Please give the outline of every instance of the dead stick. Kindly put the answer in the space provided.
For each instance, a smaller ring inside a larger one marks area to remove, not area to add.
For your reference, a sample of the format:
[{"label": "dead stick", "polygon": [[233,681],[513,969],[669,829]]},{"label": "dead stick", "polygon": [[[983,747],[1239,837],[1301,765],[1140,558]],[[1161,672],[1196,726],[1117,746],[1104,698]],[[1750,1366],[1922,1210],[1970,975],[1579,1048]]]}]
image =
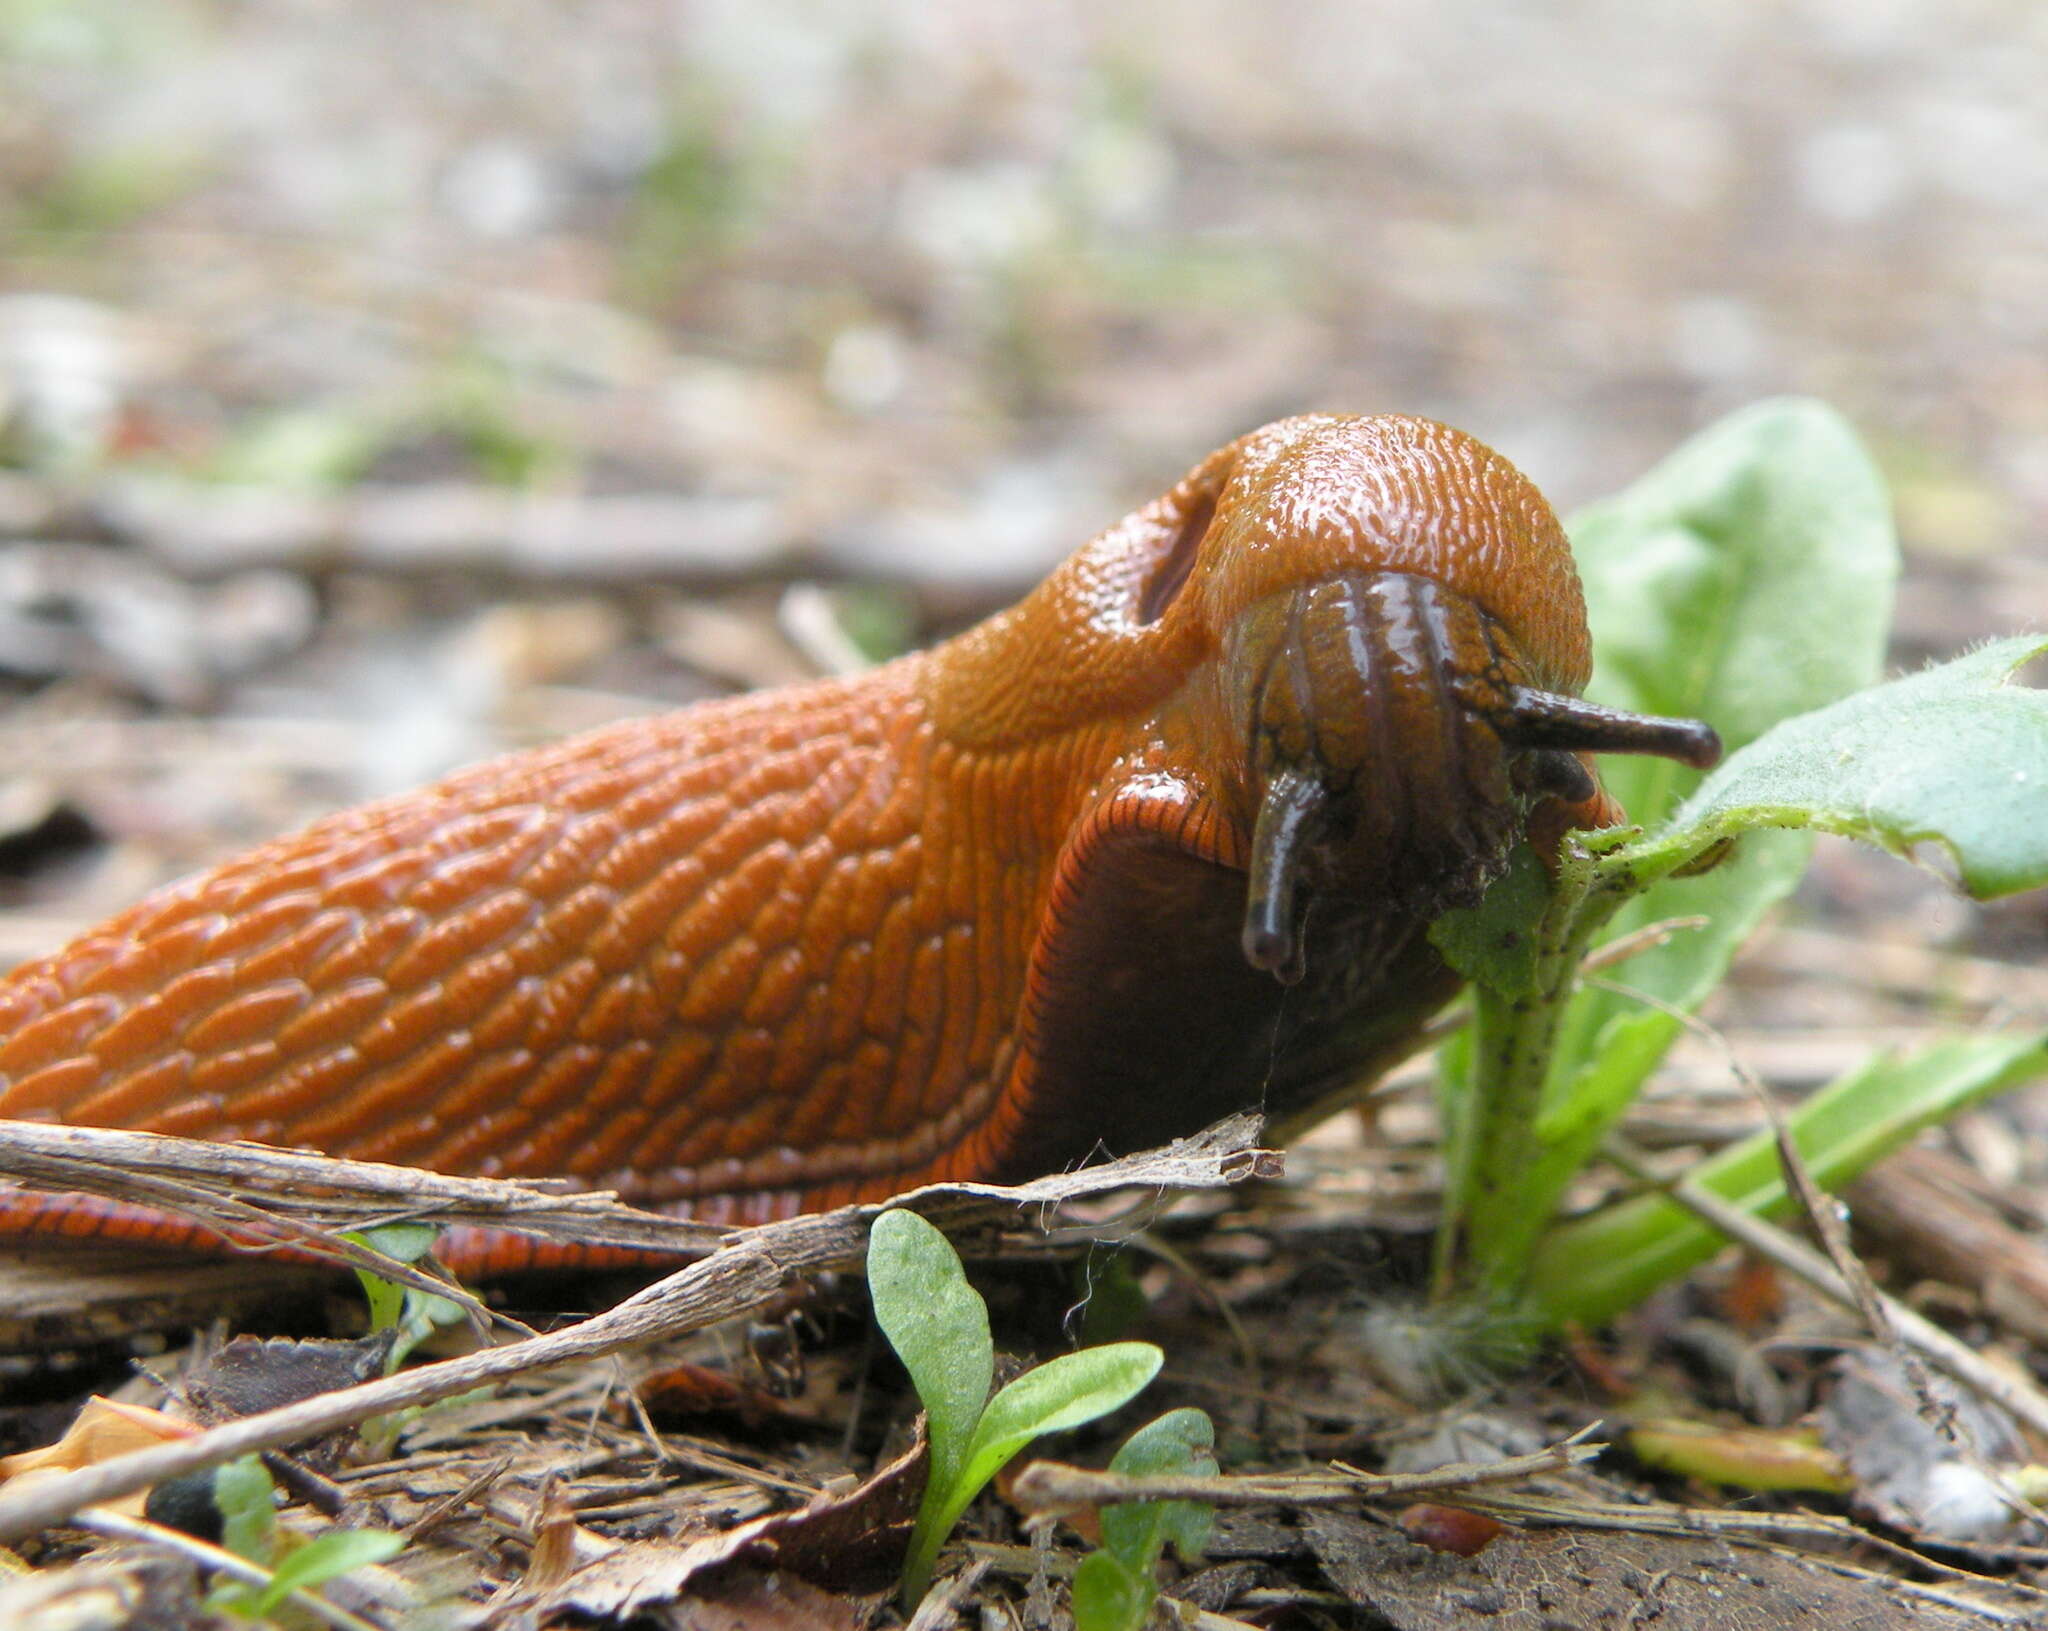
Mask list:
[{"label": "dead stick", "polygon": [[989,1185],[936,1185],[912,1191],[892,1203],[849,1207],[744,1231],[710,1256],[665,1278],[602,1314],[554,1332],[367,1382],[221,1425],[193,1437],[116,1457],[103,1463],[0,1492],[0,1542],[32,1534],[89,1507],[246,1455],[316,1439],[393,1410],[428,1404],[514,1375],[603,1356],[749,1312],[779,1298],[792,1280],[858,1265],[865,1255],[869,1222],[890,1204],[909,1205],[943,1226],[1017,1225],[1073,1199],[1123,1189],[1216,1187],[1280,1171],[1277,1154],[1248,1147],[1258,1118],[1239,1116],[1161,1151],[1012,1188]]},{"label": "dead stick", "polygon": [[1409,1498],[1522,1480],[1567,1469],[1597,1456],[1606,1446],[1585,1442],[1582,1434],[1537,1452],[1489,1463],[1458,1463],[1414,1473],[1376,1474],[1342,1467],[1335,1473],[1263,1475],[1124,1475],[1044,1461],[1031,1464],[1012,1484],[1012,1498],[1027,1510],[1062,1512],[1129,1501],[1181,1499],[1232,1507],[1272,1505],[1320,1507]]}]

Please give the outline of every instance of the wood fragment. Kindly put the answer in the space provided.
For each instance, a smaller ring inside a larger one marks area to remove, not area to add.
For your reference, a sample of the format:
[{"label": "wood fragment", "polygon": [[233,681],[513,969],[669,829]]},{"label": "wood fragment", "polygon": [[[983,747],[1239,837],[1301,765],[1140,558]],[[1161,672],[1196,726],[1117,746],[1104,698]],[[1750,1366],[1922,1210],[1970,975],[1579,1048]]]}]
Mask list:
[{"label": "wood fragment", "polygon": [[1974,1292],[1989,1315],[2036,1344],[2048,1344],[2048,1247],[1998,1218],[1985,1201],[1972,1197],[1967,1168],[1936,1149],[1908,1148],[1880,1164],[1846,1191],[1856,1226],[1916,1276],[1938,1280]]},{"label": "wood fragment", "polygon": [[86,1194],[168,1210],[240,1232],[271,1228],[271,1238],[294,1244],[304,1241],[306,1227],[335,1231],[400,1220],[507,1229],[563,1242],[687,1253],[702,1252],[728,1231],[626,1206],[610,1192],[581,1190],[556,1179],[505,1180],[451,1176],[408,1167],[354,1161],[248,1143],[231,1144],[112,1129],[0,1120],[0,1177],[29,1187]]}]

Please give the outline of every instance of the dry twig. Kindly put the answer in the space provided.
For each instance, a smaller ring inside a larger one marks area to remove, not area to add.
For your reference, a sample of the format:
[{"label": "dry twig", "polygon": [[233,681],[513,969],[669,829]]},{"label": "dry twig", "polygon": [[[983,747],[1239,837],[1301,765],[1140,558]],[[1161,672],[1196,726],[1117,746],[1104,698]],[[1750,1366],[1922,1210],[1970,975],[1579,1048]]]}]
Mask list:
[{"label": "dry twig", "polygon": [[881,1204],[848,1207],[732,1233],[718,1249],[603,1313],[558,1331],[385,1377],[224,1424],[191,1438],[122,1456],[13,1491],[0,1490],[0,1541],[32,1534],[89,1506],[254,1452],[319,1438],[392,1410],[431,1403],[518,1374],[600,1357],[744,1314],[779,1299],[794,1280],[862,1263],[870,1219],[891,1205],[912,1207],[942,1227],[1016,1229],[1072,1200],[1122,1189],[1212,1188],[1280,1172],[1279,1156],[1256,1147],[1257,1117],[1237,1116],[1163,1150],[1015,1187],[967,1184],[927,1186]]},{"label": "dry twig", "polygon": [[1122,1475],[1047,1461],[1034,1462],[1012,1483],[1012,1500],[1030,1512],[1061,1512],[1134,1500],[1186,1499],[1224,1507],[1264,1506],[1317,1507],[1352,1505],[1362,1501],[1404,1501],[1562,1472],[1596,1457],[1606,1446],[1586,1441],[1596,1424],[1570,1438],[1533,1453],[1486,1463],[1456,1463],[1416,1473],[1376,1474],[1335,1462],[1331,1472],[1248,1475]]},{"label": "dry twig", "polygon": [[[232,1230],[257,1226],[253,1212],[333,1230],[402,1221],[508,1229],[550,1240],[677,1252],[708,1248],[728,1231],[626,1206],[610,1192],[583,1190],[564,1180],[458,1177],[410,1167],[348,1160],[248,1143],[226,1143],[104,1128],[0,1120],[0,1177],[29,1187],[92,1194],[226,1224]],[[203,1199],[220,1210],[201,1210]]]}]

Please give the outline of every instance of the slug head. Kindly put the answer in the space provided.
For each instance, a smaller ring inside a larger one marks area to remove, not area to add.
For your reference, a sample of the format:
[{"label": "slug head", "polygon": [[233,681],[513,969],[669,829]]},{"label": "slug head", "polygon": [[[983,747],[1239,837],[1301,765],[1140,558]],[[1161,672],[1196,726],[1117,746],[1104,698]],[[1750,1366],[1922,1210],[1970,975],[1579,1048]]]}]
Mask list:
[{"label": "slug head", "polygon": [[1309,910],[1325,903],[1339,915],[1426,918],[1477,898],[1531,824],[1554,839],[1568,826],[1611,826],[1623,816],[1601,791],[1587,756],[1599,751],[1654,752],[1704,767],[1719,756],[1719,741],[1705,724],[1621,713],[1577,700],[1591,667],[1582,596],[1562,529],[1536,489],[1505,460],[1464,434],[1421,420],[1310,418],[1267,427],[1204,466],[1173,496],[1203,528],[1182,562],[1164,561],[1154,584],[1178,572],[1176,611],[1209,629],[1216,654],[1187,700],[1208,763],[1240,766],[1238,783],[1215,791],[1249,818],[1252,837],[1242,948],[1249,962],[1290,984],[1304,973],[1304,926]]}]

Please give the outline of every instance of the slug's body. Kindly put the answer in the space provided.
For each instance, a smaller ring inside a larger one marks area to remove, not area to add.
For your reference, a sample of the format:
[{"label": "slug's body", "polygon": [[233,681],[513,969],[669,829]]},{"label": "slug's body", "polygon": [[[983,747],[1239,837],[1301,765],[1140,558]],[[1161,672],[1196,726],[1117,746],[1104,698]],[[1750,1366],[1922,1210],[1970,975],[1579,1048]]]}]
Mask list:
[{"label": "slug's body", "polygon": [[[1159,1141],[1250,1103],[1296,1108],[1397,1052],[1454,986],[1423,933],[1446,904],[1473,898],[1533,820],[1541,834],[1617,820],[1577,753],[1596,746],[1705,755],[1711,733],[1572,704],[1590,667],[1578,584],[1556,519],[1518,472],[1467,436],[1418,420],[1314,417],[1272,425],[1210,457],[1169,494],[1086,545],[1020,605],[945,645],[859,678],[698,707],[480,766],[422,792],[347,812],[162,893],[0,984],[0,1115],[259,1141],[460,1173],[570,1176],[649,1205],[746,1222],[949,1178],[1009,1179]],[[0,1232],[126,1233],[192,1244],[212,1237],[139,1211],[0,1188]],[[469,1243],[470,1269],[572,1260],[576,1253],[494,1237]]]}]

